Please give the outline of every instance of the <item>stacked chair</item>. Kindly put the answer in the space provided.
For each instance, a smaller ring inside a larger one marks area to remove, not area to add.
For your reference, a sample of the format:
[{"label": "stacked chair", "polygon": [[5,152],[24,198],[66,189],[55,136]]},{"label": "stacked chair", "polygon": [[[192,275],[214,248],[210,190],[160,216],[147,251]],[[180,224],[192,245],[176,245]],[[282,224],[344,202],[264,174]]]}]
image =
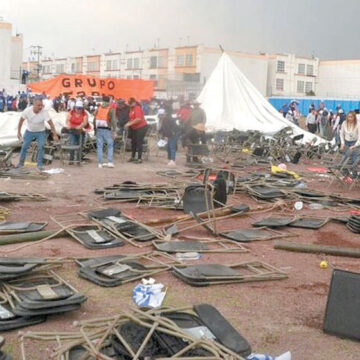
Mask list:
[{"label": "stacked chair", "polygon": [[47,315],[63,313],[70,311],[79,309],[81,304],[86,301],[86,297],[75,289],[53,271],[55,265],[48,263],[45,259],[35,258],[0,258],[0,331],[6,331],[40,323],[46,320]]},{"label": "stacked chair", "polygon": [[347,223],[347,228],[351,231],[355,233],[360,233],[360,216],[355,215],[351,215]]}]

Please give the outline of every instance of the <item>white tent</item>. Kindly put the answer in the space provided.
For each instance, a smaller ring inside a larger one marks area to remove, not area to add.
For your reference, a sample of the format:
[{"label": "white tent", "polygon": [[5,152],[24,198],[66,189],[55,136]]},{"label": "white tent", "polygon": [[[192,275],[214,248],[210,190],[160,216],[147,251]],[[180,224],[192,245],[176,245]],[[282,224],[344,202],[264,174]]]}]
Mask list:
[{"label": "white tent", "polygon": [[206,113],[207,119],[206,126],[208,130],[213,131],[223,130],[228,131],[235,129],[242,131],[253,130],[257,130],[267,135],[272,135],[286,127],[292,127],[295,135],[304,134],[304,141],[311,141],[315,136],[321,141],[323,140],[309,132],[305,131],[283,117],[261,94],[244,75],[227,54],[223,53],[211,75],[199,96],[198,100]]}]

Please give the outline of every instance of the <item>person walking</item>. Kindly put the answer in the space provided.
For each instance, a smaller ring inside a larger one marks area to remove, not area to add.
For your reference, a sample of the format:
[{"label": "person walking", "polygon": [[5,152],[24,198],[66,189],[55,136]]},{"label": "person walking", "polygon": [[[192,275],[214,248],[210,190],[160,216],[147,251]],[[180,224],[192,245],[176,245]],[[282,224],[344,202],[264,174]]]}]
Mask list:
[{"label": "person walking", "polygon": [[23,167],[25,162],[27,151],[32,141],[35,140],[37,141],[38,150],[37,157],[37,167],[39,171],[43,171],[43,158],[44,148],[46,137],[45,122],[47,122],[50,126],[54,141],[56,142],[58,141],[58,137],[56,133],[55,127],[47,112],[43,109],[43,105],[42,98],[38,97],[34,99],[33,105],[24,110],[21,115],[18,126],[18,139],[21,140],[22,138],[21,132],[22,126],[25,120],[27,121],[27,127],[23,139],[23,143],[21,148],[19,164],[16,166],[19,168]]},{"label": "person walking", "polygon": [[[114,140],[116,137],[116,124],[115,113],[114,109],[109,106],[110,98],[107,96],[103,96],[103,101],[101,105],[98,109],[94,118],[94,127],[96,135],[97,142],[97,146],[98,168],[102,168],[106,166],[110,168],[114,168],[113,158],[114,150]],[[107,145],[107,163],[103,163],[103,151],[104,141]]]},{"label": "person walking", "polygon": [[[140,105],[135,98],[130,98],[128,103],[130,108],[129,116],[129,120],[124,127],[129,130],[129,137],[131,138],[132,156],[127,162],[142,163],[143,145],[148,126],[143,113],[142,109]],[[136,157],[136,152],[138,156]]]}]

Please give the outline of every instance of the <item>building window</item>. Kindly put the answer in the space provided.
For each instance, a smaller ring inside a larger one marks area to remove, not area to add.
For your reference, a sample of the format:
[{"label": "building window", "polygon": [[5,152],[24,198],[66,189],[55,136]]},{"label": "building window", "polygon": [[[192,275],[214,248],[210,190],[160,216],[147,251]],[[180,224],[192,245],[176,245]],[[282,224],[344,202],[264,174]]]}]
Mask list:
[{"label": "building window", "polygon": [[64,70],[64,64],[57,64],[56,67],[56,73],[59,74],[66,72]]},{"label": "building window", "polygon": [[138,58],[134,58],[134,68],[136,69],[140,68],[140,59]]},{"label": "building window", "polygon": [[176,61],[176,65],[179,66],[184,66],[184,55],[178,55]]},{"label": "building window", "polygon": [[127,67],[128,69],[132,69],[133,67],[133,60],[134,59],[131,58],[127,59]]},{"label": "building window", "polygon": [[111,66],[112,64],[111,60],[107,60],[106,63],[106,69],[107,71],[111,70]]},{"label": "building window", "polygon": [[71,73],[74,73],[75,71],[75,63],[71,63]]},{"label": "building window", "polygon": [[284,89],[284,79],[276,79],[276,90],[283,91]]},{"label": "building window", "polygon": [[118,69],[118,61],[117,60],[113,60],[112,63],[112,69],[114,70]]},{"label": "building window", "polygon": [[309,64],[307,66],[307,75],[314,75],[314,66]]},{"label": "building window", "polygon": [[158,58],[157,56],[151,56],[150,59],[150,68],[157,68]]},{"label": "building window", "polygon": [[166,63],[167,59],[165,56],[159,56],[158,59],[158,66],[159,68],[163,68],[166,67]]},{"label": "building window", "polygon": [[139,79],[139,75],[133,75],[133,79]]},{"label": "building window", "polygon": [[97,71],[99,70],[98,65],[98,63],[96,62],[89,62],[88,65],[88,71]]},{"label": "building window", "polygon": [[298,74],[305,74],[305,64],[298,64]]},{"label": "building window", "polygon": [[192,54],[186,54],[186,66],[192,66],[193,64],[193,58]]},{"label": "building window", "polygon": [[79,62],[77,63],[76,64],[76,73],[82,72],[81,71],[81,63]]},{"label": "building window", "polygon": [[313,82],[306,82],[305,87],[305,92],[308,93],[312,91],[313,90],[312,83]]},{"label": "building window", "polygon": [[277,61],[277,72],[283,72],[281,73],[285,72],[285,61]]},{"label": "building window", "polygon": [[131,75],[129,75],[125,78],[129,79],[132,79]]},{"label": "building window", "polygon": [[297,81],[297,92],[300,93],[304,93],[304,81]]}]

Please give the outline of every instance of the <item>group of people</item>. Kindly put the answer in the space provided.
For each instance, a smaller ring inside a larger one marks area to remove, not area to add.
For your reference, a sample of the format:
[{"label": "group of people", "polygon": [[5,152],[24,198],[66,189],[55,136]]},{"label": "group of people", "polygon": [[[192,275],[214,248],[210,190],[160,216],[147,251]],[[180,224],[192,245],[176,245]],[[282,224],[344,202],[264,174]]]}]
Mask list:
[{"label": "group of people", "polygon": [[337,107],[335,113],[331,110],[326,109],[325,107],[316,109],[313,105],[309,110],[309,112],[306,118],[306,126],[309,132],[314,133],[319,133],[321,137],[329,141],[335,138],[336,143],[340,144],[340,137],[341,127],[346,118],[346,115],[343,109],[339,106]]},{"label": "group of people", "polygon": [[[142,159],[144,147],[144,140],[149,127],[145,117],[142,104],[134,98],[127,100],[121,99],[115,100],[108,96],[103,96],[101,103],[96,103],[96,109],[92,112],[88,111],[89,102],[85,102],[83,98],[74,99],[74,103],[67,110],[66,125],[63,131],[69,133],[69,141],[71,145],[83,145],[86,132],[94,128],[96,139],[98,168],[114,168],[114,140],[125,133],[127,137],[131,139],[131,156],[128,161],[138,164],[142,163]],[[182,139],[182,144],[186,151],[191,143],[206,143],[205,130],[206,116],[198,101],[193,103],[187,102],[174,114],[171,102],[163,102],[158,113],[159,123],[158,127],[159,135],[166,143],[169,163],[170,166],[176,165],[175,161],[179,140]],[[32,141],[36,139],[38,147],[37,165],[39,170],[43,170],[43,151],[47,136],[45,129],[45,122],[49,124],[54,142],[59,140],[47,110],[48,102],[52,101],[53,107],[56,102],[43,95],[38,95],[32,99],[32,104],[23,111],[18,126],[18,140],[23,140],[18,167],[24,166],[27,151]],[[80,155],[73,150],[70,154],[70,163],[82,160],[74,157]],[[27,127],[23,137],[21,131],[25,119]],[[103,152],[105,143],[107,147],[107,153],[105,157]]]},{"label": "group of people", "polygon": [[[340,104],[336,107],[335,111],[327,109],[322,101],[317,108],[313,102],[309,108],[305,123],[307,130],[314,134],[318,133],[323,138],[329,141],[334,140],[339,147],[343,155],[342,159],[338,167],[342,169],[345,181],[351,182],[358,177],[358,166],[360,159],[360,110],[349,111],[346,115]],[[299,126],[300,113],[297,108],[298,102],[294,100],[287,105],[284,105],[280,110],[284,117],[295,124]]]},{"label": "group of people", "polygon": [[13,111],[22,111],[26,109],[28,107],[29,103],[29,98],[28,93],[22,92],[19,91],[16,95],[9,95],[4,88],[1,92],[0,90],[0,112]]}]

